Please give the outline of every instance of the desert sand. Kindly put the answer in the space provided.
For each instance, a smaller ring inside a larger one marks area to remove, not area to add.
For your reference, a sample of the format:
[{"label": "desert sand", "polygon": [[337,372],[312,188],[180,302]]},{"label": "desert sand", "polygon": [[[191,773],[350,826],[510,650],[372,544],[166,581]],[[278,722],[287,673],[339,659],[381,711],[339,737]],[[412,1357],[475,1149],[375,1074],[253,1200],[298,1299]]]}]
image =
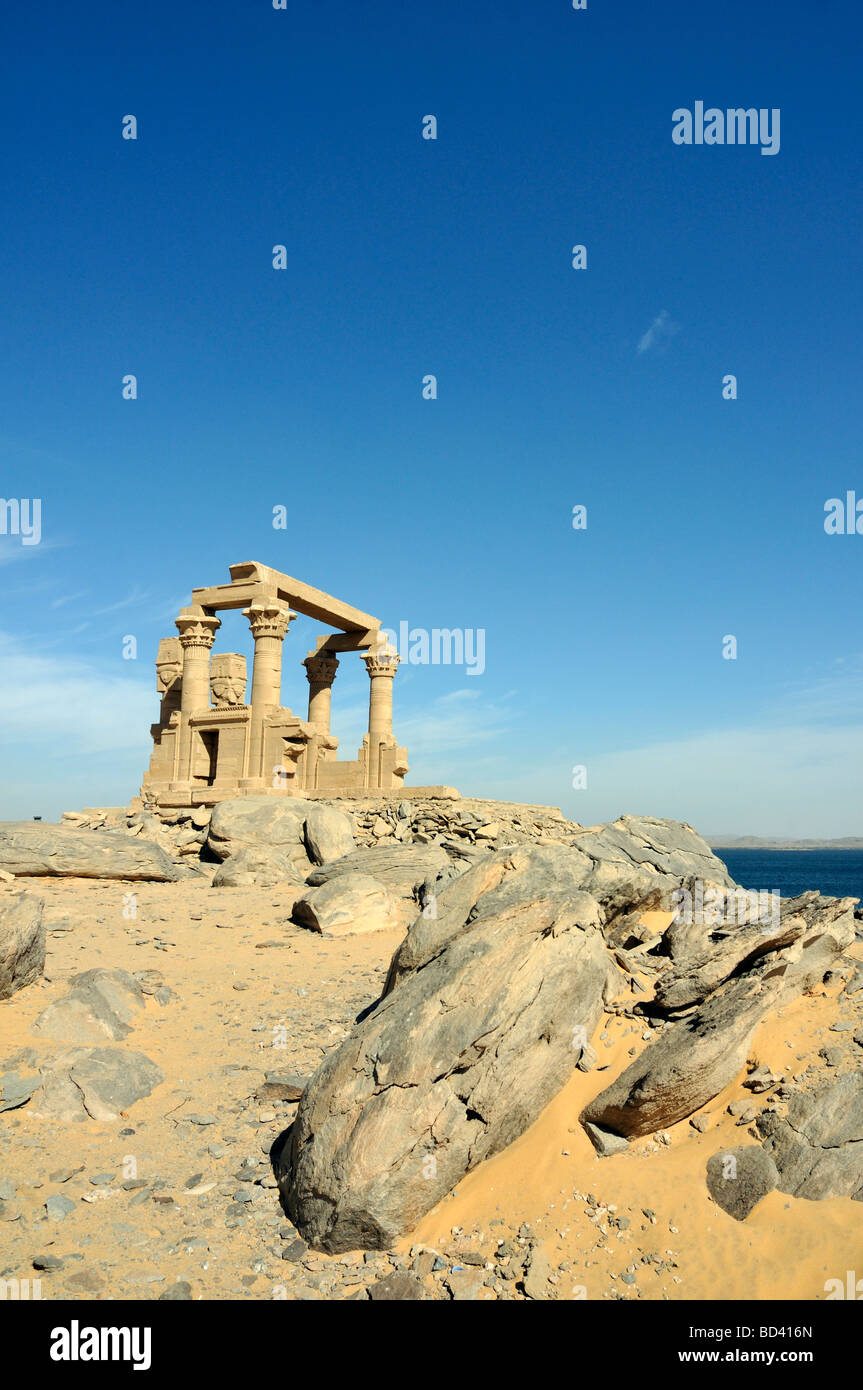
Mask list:
[{"label": "desert sand", "polygon": [[[682,1121],[664,1137],[635,1140],[625,1154],[597,1157],[577,1119],[581,1107],[619,1073],[650,1036],[642,1021],[607,1014],[594,1039],[598,1065],[574,1076],[521,1139],[471,1173],[391,1251],[328,1256],[307,1248],[280,1208],[269,1152],[296,1114],[296,1103],[255,1097],[269,1072],[309,1075],[380,993],[399,930],[329,939],[290,923],[290,890],[210,887],[205,880],[136,884],[41,878],[3,886],[0,892],[36,891],[45,900],[49,934],[45,977],[8,1000],[0,1012],[0,1061],[31,1048],[38,1061],[63,1049],[31,1029],[40,1012],[66,992],[71,976],[96,966],[145,972],[146,988],[169,987],[163,1004],[151,994],[127,1041],[160,1065],[166,1080],[116,1123],[47,1124],[26,1106],[3,1114],[0,1276],[41,1281],[42,1298],[340,1299],[360,1296],[392,1270],[414,1268],[432,1297],[525,1298],[508,1272],[506,1250],[530,1239],[548,1263],[547,1297],[566,1299],[823,1299],[826,1281],[863,1268],[863,1203],[840,1199],[810,1202],[771,1192],[742,1224],[716,1206],[705,1187],[705,1162],[719,1147],[752,1141],[726,1109],[735,1100],[752,1098],[739,1077],[709,1105],[706,1132]],[[773,1014],[757,1033],[750,1056],[790,1079],[810,1066],[837,1016],[837,986],[828,984]],[[48,1214],[45,1201],[61,1194],[72,1206],[62,1220]],[[863,960],[859,941],[848,954]]]}]

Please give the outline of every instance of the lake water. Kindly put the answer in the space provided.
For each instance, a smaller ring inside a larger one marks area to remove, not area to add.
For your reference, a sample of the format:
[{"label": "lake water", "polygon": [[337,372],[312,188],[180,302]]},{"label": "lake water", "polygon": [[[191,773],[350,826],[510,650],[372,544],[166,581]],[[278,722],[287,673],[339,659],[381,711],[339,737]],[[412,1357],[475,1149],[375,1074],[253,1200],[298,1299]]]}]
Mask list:
[{"label": "lake water", "polygon": [[849,849],[803,850],[720,849],[714,851],[725,864],[732,878],[746,889],[765,891],[777,890],[784,897],[792,897],[808,890],[816,890],[827,896],[863,898],[863,850]]}]

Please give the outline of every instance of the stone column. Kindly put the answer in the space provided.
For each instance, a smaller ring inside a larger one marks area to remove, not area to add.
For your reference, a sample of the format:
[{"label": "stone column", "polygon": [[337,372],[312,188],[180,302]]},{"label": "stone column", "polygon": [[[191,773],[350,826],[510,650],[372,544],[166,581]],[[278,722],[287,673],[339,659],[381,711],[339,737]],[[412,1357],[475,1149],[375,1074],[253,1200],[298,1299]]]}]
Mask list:
[{"label": "stone column", "polygon": [[400,658],[395,648],[383,643],[363,658],[370,678],[369,727],[365,742],[367,750],[366,782],[371,789],[382,786],[384,750],[395,744],[392,729],[393,681]]},{"label": "stone column", "polygon": [[264,716],[281,705],[282,645],[290,624],[297,615],[276,599],[255,601],[242,612],[249,622],[255,645],[253,663],[247,773],[246,781],[253,784],[270,777],[271,770],[262,768]]},{"label": "stone column", "polygon": [[309,685],[308,722],[314,725],[321,733],[330,734],[332,686],[339,663],[335,657],[325,656],[321,658],[310,652],[304,661]]},{"label": "stone column", "polygon": [[393,681],[400,658],[396,649],[388,644],[383,644],[363,658],[370,678],[369,734],[373,742],[382,736],[392,738]]},{"label": "stone column", "polygon": [[197,605],[182,609],[179,617],[175,620],[183,655],[180,719],[179,755],[177,765],[178,789],[188,787],[191,782],[191,765],[192,743],[189,715],[210,708],[210,655],[216,632],[221,625],[220,620]]}]

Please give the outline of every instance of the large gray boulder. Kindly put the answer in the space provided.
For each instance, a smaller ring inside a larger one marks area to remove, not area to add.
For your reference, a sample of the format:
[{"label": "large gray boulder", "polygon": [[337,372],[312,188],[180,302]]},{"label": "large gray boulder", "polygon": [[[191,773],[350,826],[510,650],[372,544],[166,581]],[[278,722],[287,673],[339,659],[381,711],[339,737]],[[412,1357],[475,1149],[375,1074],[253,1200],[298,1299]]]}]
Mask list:
[{"label": "large gray boulder", "polygon": [[762,987],[762,981],[748,976],[727,983],[696,1011],[663,1031],[613,1082],[583,1109],[581,1121],[629,1139],[649,1134],[687,1117],[716,1096],[744,1066],[752,1036],[767,1010],[778,1005],[780,986]]},{"label": "large gray boulder", "polygon": [[208,830],[208,847],[220,860],[228,859],[242,849],[270,848],[281,852],[306,873],[311,863],[321,864],[349,853],[355,846],[351,823],[347,816],[335,809],[310,800],[288,797],[253,796],[236,798],[220,802],[214,807]]},{"label": "large gray boulder", "polygon": [[240,847],[219,865],[211,882],[211,887],[274,887],[280,884],[301,884],[308,863],[298,863],[285,849],[264,845]]},{"label": "large gray boulder", "polygon": [[122,832],[81,830],[39,822],[0,822],[0,867],[16,875],[41,876],[71,876],[129,880],[174,881],[180,876],[178,867],[161,847],[142,837],[133,837]]},{"label": "large gray boulder", "polygon": [[0,902],[0,1000],[8,999],[16,992],[40,978],[44,970],[46,951],[46,928],[42,918],[43,900],[30,894],[21,894]]},{"label": "large gray boulder", "polygon": [[214,807],[208,829],[207,846],[219,860],[228,859],[242,849],[268,847],[282,851],[291,859],[308,863],[304,841],[305,807],[309,804],[298,799],[284,797],[250,796],[231,799],[217,803]]},{"label": "large gray boulder", "polygon": [[61,1042],[81,1044],[118,1040],[127,1037],[144,1008],[145,996],[139,982],[125,970],[94,968],[73,977],[69,994],[49,1005],[39,1016],[33,1026],[34,1031]]},{"label": "large gray boulder", "polygon": [[758,1129],[764,1140],[764,1147],[779,1169],[778,1188],[785,1193],[811,1200],[845,1196],[863,1201],[863,1074],[854,1071],[808,1092],[796,1092],[788,1102],[787,1117],[768,1111],[758,1119]]},{"label": "large gray boulder", "polygon": [[[498,910],[451,927],[437,952],[407,974],[321,1066],[306,1088],[280,1168],[280,1184],[290,1214],[308,1243],[328,1251],[386,1247],[405,1233],[470,1170],[517,1138],[565,1084],[600,1016],[610,965],[599,928],[600,906],[587,893],[575,892],[565,904],[551,891],[534,897],[529,870],[523,874],[524,891],[501,902]],[[438,908],[446,914],[449,894],[458,895],[462,879],[442,891]]]},{"label": "large gray boulder", "polygon": [[305,840],[308,856],[314,864],[323,865],[351,853],[356,847],[351,823],[346,815],[334,808],[313,801],[307,803],[305,815]]},{"label": "large gray boulder", "polygon": [[832,899],[809,893],[795,902],[805,921],[805,931],[788,946],[756,959],[740,974],[727,979],[700,1006],[664,1030],[614,1082],[584,1108],[581,1121],[629,1138],[650,1134],[686,1118],[715,1097],[743,1069],[754,1032],[765,1015],[814,985],[855,939],[854,899]]},{"label": "large gray boulder", "polygon": [[[511,846],[483,856],[453,883],[430,895],[428,881],[424,886],[425,912],[417,917],[391,965],[386,990],[393,988],[402,975],[421,966],[442,948],[453,931],[458,931],[469,912],[477,919],[502,912],[515,903],[542,897],[552,898],[562,906],[578,895],[586,892],[603,906],[603,933],[608,935],[609,925],[619,917],[637,917],[637,910],[669,903],[681,879],[636,862],[620,850],[621,832],[613,825],[608,844],[601,834],[591,832],[589,853],[582,848],[581,838],[575,846]],[[693,841],[699,838],[687,828],[681,827]],[[634,842],[628,847],[635,854]],[[676,823],[655,822],[663,826]]]},{"label": "large gray boulder", "polygon": [[387,995],[403,977],[420,968],[441,951],[452,937],[460,932],[479,903],[500,884],[518,851],[488,856],[455,879],[444,883],[426,903],[423,912],[416,917],[403,942],[392,957],[384,990]]},{"label": "large gray boulder", "polygon": [[443,849],[435,845],[403,846],[399,845],[359,849],[314,870],[308,875],[307,883],[314,888],[345,874],[361,873],[375,879],[398,896],[409,898],[415,897],[426,879],[435,875],[451,863]]},{"label": "large gray boulder", "polygon": [[733,882],[721,860],[717,858],[704,839],[688,824],[672,820],[641,816],[624,815],[616,822],[586,829],[578,834],[574,842],[577,848],[590,857],[597,864],[612,864],[635,867],[645,873],[681,879],[691,876],[732,887]]},{"label": "large gray boulder", "polygon": [[359,873],[348,873],[337,876],[322,886],[309,888],[295,901],[292,919],[299,924],[331,936],[342,936],[375,931],[396,929],[402,925],[401,902],[375,879]]}]

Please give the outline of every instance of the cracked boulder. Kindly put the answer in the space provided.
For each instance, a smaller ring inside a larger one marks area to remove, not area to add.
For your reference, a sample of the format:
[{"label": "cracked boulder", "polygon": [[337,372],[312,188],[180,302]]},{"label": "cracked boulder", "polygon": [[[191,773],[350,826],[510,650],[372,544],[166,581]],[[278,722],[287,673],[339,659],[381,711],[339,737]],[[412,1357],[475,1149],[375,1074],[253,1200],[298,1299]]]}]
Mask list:
[{"label": "cracked boulder", "polygon": [[810,1200],[847,1196],[863,1202],[863,1075],[855,1071],[810,1092],[797,1092],[790,1098],[785,1117],[773,1111],[764,1113],[757,1122],[766,1151],[775,1163],[779,1174],[777,1185],[782,1192]]},{"label": "cracked boulder", "polygon": [[825,972],[855,939],[854,900],[822,898],[816,893],[796,901],[806,927],[790,945],[755,959],[746,969],[718,986],[701,1005],[663,1030],[611,1085],[585,1107],[581,1120],[628,1138],[650,1134],[688,1117],[717,1096],[743,1069],[755,1031],[765,1015],[821,981]]},{"label": "cracked boulder", "polygon": [[355,845],[350,819],[340,811],[303,798],[261,796],[252,796],[224,800],[214,807],[208,829],[207,848],[220,860],[230,859],[241,850],[269,848],[280,852],[305,874],[312,863],[325,863],[349,853]]},{"label": "cracked boulder", "polygon": [[666,934],[673,965],[659,983],[654,1002],[664,1010],[675,1011],[703,1001],[722,983],[732,975],[761,957],[790,945],[804,936],[809,930],[805,909],[812,906],[819,894],[809,893],[797,898],[776,903],[777,911],[758,921],[758,908],[753,906],[744,890],[739,890],[739,900],[729,897],[724,911],[733,917],[739,904],[741,920],[718,923],[673,923]]},{"label": "cracked boulder", "polygon": [[103,1122],[114,1121],[127,1112],[135,1102],[149,1095],[165,1079],[160,1068],[142,1053],[111,1046],[90,1049],[76,1048],[58,1056],[42,1070],[41,1086],[32,1096],[30,1107],[38,1117],[65,1123],[80,1122],[90,1118]]},{"label": "cracked boulder", "polygon": [[122,1039],[130,1033],[138,1016],[144,1008],[144,992],[137,980],[125,970],[95,968],[72,977],[70,993],[48,1006],[35,1021],[33,1030],[57,1041],[80,1044]]},{"label": "cracked boulder", "polygon": [[67,876],[142,881],[174,881],[180,877],[180,870],[163,848],[142,837],[132,837],[124,832],[74,829],[66,826],[32,822],[2,822],[0,826],[0,868],[17,875],[36,876]]},{"label": "cracked boulder", "polygon": [[330,936],[342,936],[404,927],[403,904],[378,881],[360,873],[345,873],[318,887],[308,888],[295,902],[292,915],[294,922]]},{"label": "cracked boulder", "polygon": [[22,894],[0,904],[0,1000],[4,1000],[41,977],[44,970],[46,951],[46,929],[43,919],[43,900],[30,894]]},{"label": "cracked boulder", "polygon": [[615,822],[586,829],[578,834],[573,843],[575,848],[590,859],[593,865],[590,891],[601,900],[610,912],[624,910],[634,905],[631,884],[641,884],[648,893],[655,888],[665,889],[669,880],[681,881],[692,878],[732,888],[734,884],[723,863],[690,825],[673,820],[625,815]]},{"label": "cracked boulder", "polygon": [[301,860],[299,864],[286,850],[271,846],[244,846],[238,849],[219,865],[211,882],[211,887],[244,887],[248,886],[273,887],[283,884],[301,884],[308,865]]},{"label": "cracked boulder", "polygon": [[450,861],[445,851],[437,845],[421,845],[413,846],[399,845],[358,849],[311,871],[306,880],[310,887],[323,886],[341,875],[360,873],[374,879],[397,896],[415,900],[426,879],[449,867]]},{"label": "cracked boulder", "polygon": [[[311,1078],[279,1164],[280,1184],[287,1209],[304,1238],[315,1247],[332,1253],[359,1248],[386,1248],[407,1231],[468,1172],[522,1134],[567,1081],[599,1019],[610,967],[599,927],[600,905],[584,892],[568,893],[562,902],[548,877],[537,896],[525,865],[521,892],[505,893],[506,871],[500,873],[494,906],[472,916],[484,882],[478,876],[465,891],[465,875],[442,890],[437,908],[447,927],[433,947],[415,953],[415,964],[402,970],[398,982]],[[483,865],[467,872],[481,876]]]}]

